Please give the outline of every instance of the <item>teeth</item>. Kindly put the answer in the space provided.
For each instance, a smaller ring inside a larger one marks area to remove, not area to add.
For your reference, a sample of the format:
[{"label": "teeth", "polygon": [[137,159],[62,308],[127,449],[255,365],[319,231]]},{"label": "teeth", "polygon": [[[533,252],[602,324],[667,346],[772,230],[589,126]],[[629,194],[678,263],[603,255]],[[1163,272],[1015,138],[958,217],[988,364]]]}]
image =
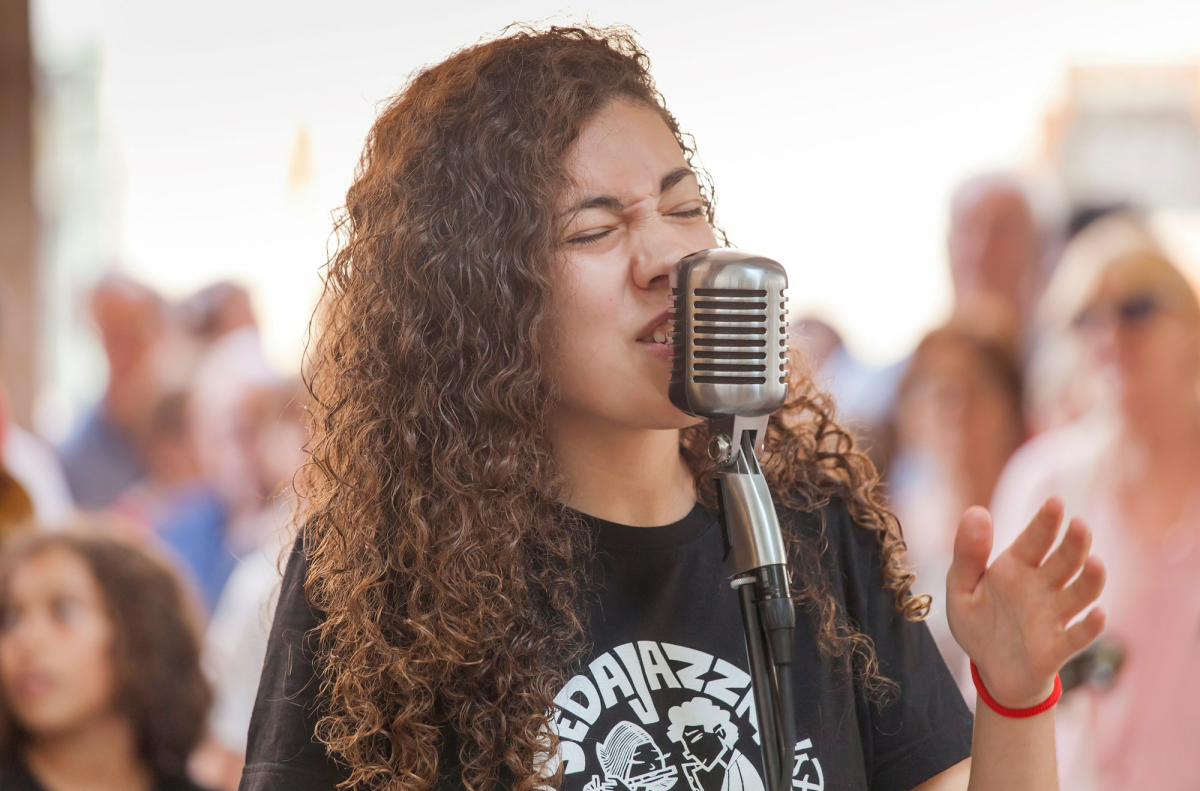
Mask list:
[{"label": "teeth", "polygon": [[665,344],[667,340],[667,336],[665,332],[661,330],[655,330],[653,334],[653,339],[658,343]]}]

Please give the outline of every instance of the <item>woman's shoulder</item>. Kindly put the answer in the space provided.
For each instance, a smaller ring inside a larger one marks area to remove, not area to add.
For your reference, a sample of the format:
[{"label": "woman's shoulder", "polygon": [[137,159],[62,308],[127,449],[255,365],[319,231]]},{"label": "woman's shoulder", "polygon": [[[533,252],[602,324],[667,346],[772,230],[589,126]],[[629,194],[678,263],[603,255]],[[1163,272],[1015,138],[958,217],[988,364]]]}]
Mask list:
[{"label": "woman's shoulder", "polygon": [[782,507],[779,511],[780,518],[800,540],[804,552],[817,551],[828,567],[843,568],[847,566],[878,565],[883,536],[874,526],[861,523],[854,515],[844,496],[834,495],[821,499],[806,507]]},{"label": "woman's shoulder", "polygon": [[1040,478],[1068,475],[1083,470],[1112,439],[1116,425],[1101,414],[1091,414],[1066,424],[1045,431],[1029,439],[1014,453],[1006,467],[1006,474],[1019,473],[1027,477]]},{"label": "woman's shoulder", "polygon": [[1093,481],[1097,464],[1114,435],[1115,425],[1103,415],[1093,414],[1035,436],[1015,452],[1006,465],[995,487],[991,507],[998,538],[1008,540],[997,545],[1005,545],[1023,528],[1047,497],[1057,495],[1064,500],[1068,513],[1079,513]]},{"label": "woman's shoulder", "polygon": [[[776,505],[781,524],[786,524],[803,538],[824,538],[830,541],[843,539],[855,523],[850,507],[844,496],[837,494],[816,498],[806,495],[784,498],[784,503]],[[857,532],[864,533],[872,532],[860,528]],[[787,501],[799,504],[788,506]]]}]

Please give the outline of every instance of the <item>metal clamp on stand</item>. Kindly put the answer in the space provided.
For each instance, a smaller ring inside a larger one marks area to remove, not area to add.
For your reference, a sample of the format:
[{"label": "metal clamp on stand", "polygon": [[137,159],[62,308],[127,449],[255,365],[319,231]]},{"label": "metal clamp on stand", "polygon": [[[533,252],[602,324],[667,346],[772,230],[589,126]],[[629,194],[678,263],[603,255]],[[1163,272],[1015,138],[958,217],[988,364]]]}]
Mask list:
[{"label": "metal clamp on stand", "polygon": [[755,446],[761,446],[761,437],[766,428],[767,416],[752,418],[733,417],[714,422],[709,452],[721,467],[716,476],[720,519],[725,544],[724,557],[725,569],[739,593],[761,742],[770,791],[790,790],[796,740],[792,667],[794,655],[795,612],[791,598],[785,548],[769,491],[758,464]]}]

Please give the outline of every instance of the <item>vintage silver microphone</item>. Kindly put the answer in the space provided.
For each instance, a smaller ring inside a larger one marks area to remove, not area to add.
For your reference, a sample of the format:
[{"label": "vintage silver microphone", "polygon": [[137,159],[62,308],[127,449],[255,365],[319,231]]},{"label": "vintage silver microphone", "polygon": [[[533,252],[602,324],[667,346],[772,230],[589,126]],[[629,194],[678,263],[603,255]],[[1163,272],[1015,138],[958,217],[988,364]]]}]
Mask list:
[{"label": "vintage silver microphone", "polygon": [[670,273],[672,370],[669,392],[672,403],[686,413],[707,419],[710,434],[709,453],[718,466],[716,477],[720,521],[723,529],[725,569],[740,597],[765,766],[771,791],[790,790],[796,740],[791,668],[793,658],[795,615],[791,599],[786,551],[772,499],[758,462],[770,414],[784,404],[787,392],[786,270],[774,260],[735,249],[711,249],[685,256]]},{"label": "vintage silver microphone", "polygon": [[731,520],[725,564],[730,578],[763,566],[786,564],[781,535],[765,482],[758,468],[756,451],[761,450],[770,413],[783,405],[787,392],[786,271],[774,260],[733,249],[712,249],[688,255],[676,264],[670,275],[673,302],[671,319],[672,373],[669,392],[672,403],[686,413],[710,420],[710,456],[722,467],[724,505]]}]

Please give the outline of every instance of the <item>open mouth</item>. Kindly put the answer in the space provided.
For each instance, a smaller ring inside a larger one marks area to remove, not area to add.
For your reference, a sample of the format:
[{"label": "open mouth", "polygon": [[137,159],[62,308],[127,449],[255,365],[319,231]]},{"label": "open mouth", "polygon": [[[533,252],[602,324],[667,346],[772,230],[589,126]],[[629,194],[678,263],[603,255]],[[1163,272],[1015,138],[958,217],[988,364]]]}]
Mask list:
[{"label": "open mouth", "polygon": [[668,341],[670,328],[669,311],[664,310],[643,327],[637,339],[639,343],[666,345]]},{"label": "open mouth", "polygon": [[665,320],[651,331],[638,339],[639,342],[646,343],[666,344],[668,340],[668,334],[670,327],[668,320]]}]

